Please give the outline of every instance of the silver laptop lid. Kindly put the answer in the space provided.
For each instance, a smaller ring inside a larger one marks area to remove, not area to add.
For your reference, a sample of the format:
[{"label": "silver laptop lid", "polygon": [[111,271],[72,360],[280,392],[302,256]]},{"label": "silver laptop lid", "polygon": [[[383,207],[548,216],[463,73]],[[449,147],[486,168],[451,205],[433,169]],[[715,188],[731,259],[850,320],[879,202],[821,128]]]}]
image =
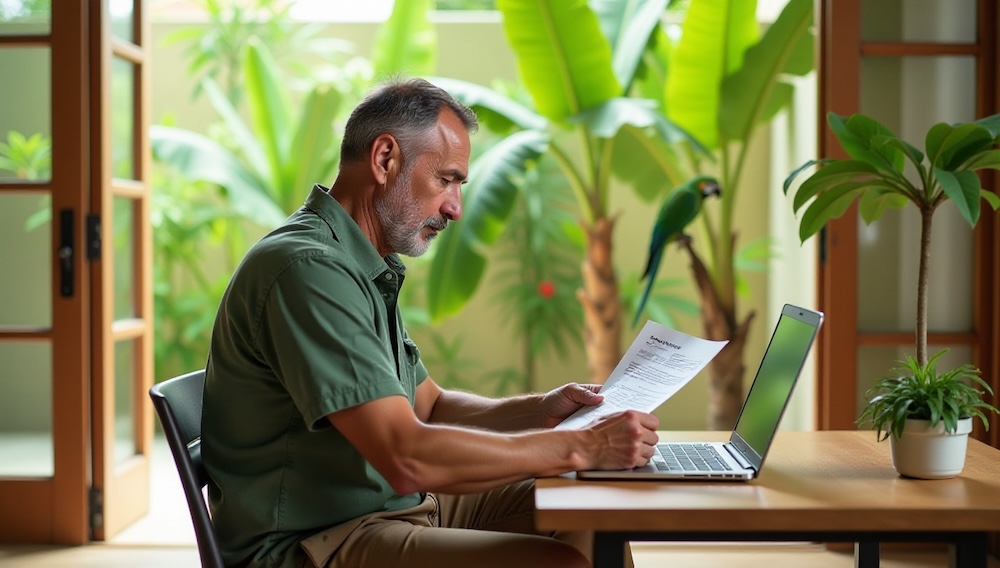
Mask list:
[{"label": "silver laptop lid", "polygon": [[792,305],[785,304],[762,360],[730,439],[731,443],[739,450],[755,470],[759,471],[772,441],[813,342],[823,321],[822,313]]}]

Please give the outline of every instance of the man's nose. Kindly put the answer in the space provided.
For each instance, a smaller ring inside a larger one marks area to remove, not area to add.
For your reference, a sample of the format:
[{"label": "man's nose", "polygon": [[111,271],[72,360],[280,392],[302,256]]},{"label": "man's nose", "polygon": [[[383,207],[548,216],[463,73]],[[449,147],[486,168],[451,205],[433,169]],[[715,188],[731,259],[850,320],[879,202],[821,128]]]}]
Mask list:
[{"label": "man's nose", "polygon": [[462,196],[461,185],[454,184],[454,189],[449,190],[447,198],[442,205],[441,210],[444,217],[450,221],[458,221],[462,216]]}]

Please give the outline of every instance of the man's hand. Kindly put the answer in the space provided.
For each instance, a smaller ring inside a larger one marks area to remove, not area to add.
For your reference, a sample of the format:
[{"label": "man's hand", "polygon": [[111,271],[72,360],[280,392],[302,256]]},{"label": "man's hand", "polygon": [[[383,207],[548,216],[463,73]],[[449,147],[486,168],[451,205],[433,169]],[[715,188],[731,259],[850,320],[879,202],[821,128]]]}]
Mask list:
[{"label": "man's hand", "polygon": [[575,383],[570,383],[546,393],[542,398],[541,406],[544,428],[551,428],[558,424],[582,407],[596,405],[603,401],[603,396],[597,394],[602,385],[594,384],[582,385]]},{"label": "man's hand", "polygon": [[586,453],[589,469],[614,470],[629,469],[646,465],[653,454],[655,445],[658,441],[656,430],[659,424],[658,418],[653,415],[633,410],[628,410],[615,413],[597,420],[587,428],[595,437],[595,442],[588,445]]}]

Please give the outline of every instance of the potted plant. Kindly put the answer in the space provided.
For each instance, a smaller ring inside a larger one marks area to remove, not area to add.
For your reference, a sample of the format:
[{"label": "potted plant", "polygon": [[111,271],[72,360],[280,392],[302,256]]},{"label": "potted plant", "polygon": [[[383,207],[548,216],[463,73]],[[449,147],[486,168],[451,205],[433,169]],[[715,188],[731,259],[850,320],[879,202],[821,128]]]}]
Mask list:
[{"label": "potted plant", "polygon": [[[828,124],[849,158],[811,160],[791,173],[783,184],[786,195],[797,175],[815,165],[822,165],[795,192],[792,209],[797,212],[805,206],[798,231],[802,242],[818,232],[829,220],[840,216],[857,200],[862,219],[869,224],[880,218],[888,208],[901,209],[912,203],[919,211],[921,222],[917,292],[915,358],[909,356],[893,376],[882,378],[867,394],[872,397],[858,421],[872,420],[880,441],[889,436],[893,445],[908,439],[898,450],[894,447],[894,464],[902,475],[949,477],[961,471],[961,465],[950,474],[909,470],[909,459],[896,456],[900,451],[909,452],[914,444],[939,444],[931,436],[908,434],[922,425],[909,423],[924,418],[923,431],[938,429],[942,435],[971,431],[971,416],[979,416],[988,428],[988,422],[983,410],[997,411],[981,399],[984,392],[993,393],[969,364],[945,373],[937,372],[936,364],[943,352],[928,358],[927,331],[932,216],[944,202],[951,200],[971,227],[977,224],[983,199],[995,210],[1000,206],[998,194],[982,187],[976,171],[984,169],[1000,169],[1000,149],[996,148],[1000,127],[1000,115],[993,115],[974,122],[934,124],[925,136],[925,154],[870,117],[858,113],[850,117],[828,113]],[[985,391],[975,389],[976,384],[986,387]],[[964,441],[960,452],[964,463]],[[913,169],[906,171],[907,161]]]},{"label": "potted plant", "polygon": [[870,422],[877,433],[879,442],[889,437],[893,464],[897,471],[906,476],[924,478],[941,478],[952,477],[960,473],[964,465],[968,436],[972,429],[973,417],[978,417],[988,430],[989,424],[984,411],[999,412],[996,408],[983,400],[982,395],[994,393],[973,365],[966,364],[947,372],[937,372],[936,362],[947,350],[935,354],[924,366],[911,356],[895,368],[893,374],[882,377],[864,394],[869,401],[858,419],[859,424]]}]

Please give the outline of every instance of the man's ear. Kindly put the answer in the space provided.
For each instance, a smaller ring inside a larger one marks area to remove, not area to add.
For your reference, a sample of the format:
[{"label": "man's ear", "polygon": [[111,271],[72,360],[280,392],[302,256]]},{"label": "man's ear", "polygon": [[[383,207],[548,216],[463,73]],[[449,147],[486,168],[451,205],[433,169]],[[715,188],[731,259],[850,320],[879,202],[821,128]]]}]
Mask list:
[{"label": "man's ear", "polygon": [[400,164],[400,152],[398,143],[392,135],[386,133],[378,136],[373,143],[371,148],[370,163],[373,176],[378,184],[382,185],[386,185],[391,176],[395,176],[398,172]]}]

